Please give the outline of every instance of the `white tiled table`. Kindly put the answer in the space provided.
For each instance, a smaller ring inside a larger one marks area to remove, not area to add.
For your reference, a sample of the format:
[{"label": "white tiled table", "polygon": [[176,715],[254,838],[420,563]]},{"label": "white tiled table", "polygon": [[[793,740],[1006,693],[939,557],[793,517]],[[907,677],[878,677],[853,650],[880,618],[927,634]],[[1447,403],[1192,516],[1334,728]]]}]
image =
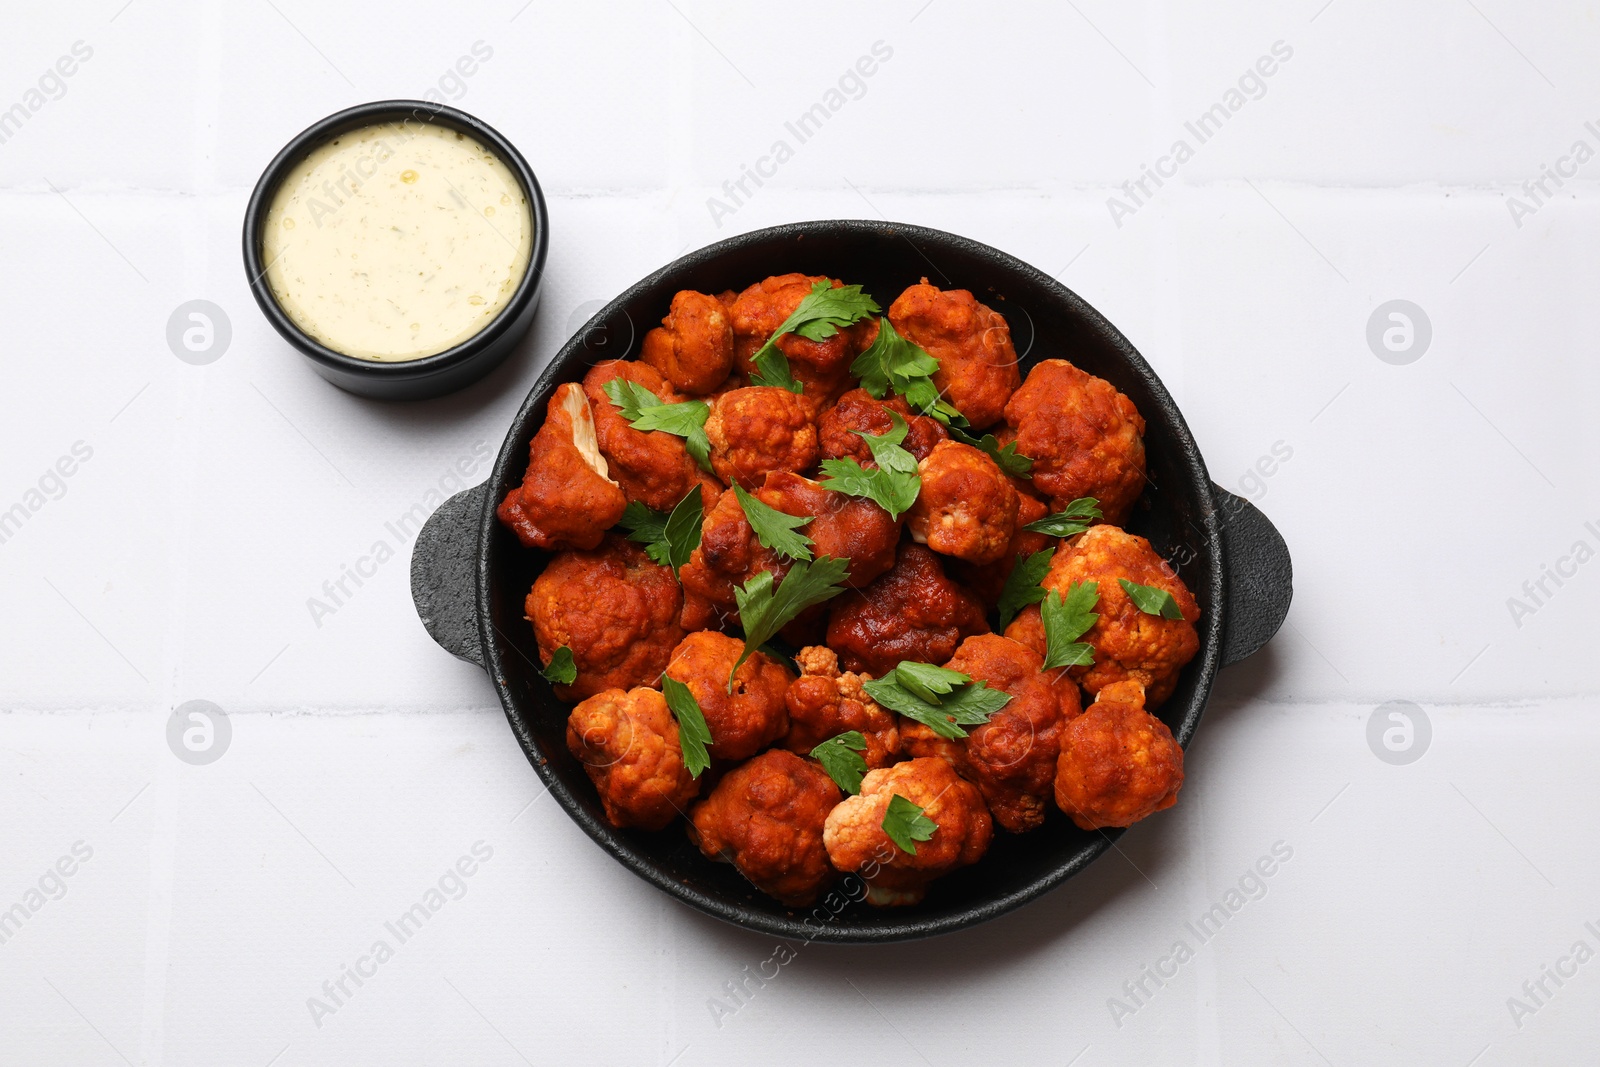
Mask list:
[{"label": "white tiled table", "polygon": [[[708,2],[391,4],[100,0],[12,14],[0,39],[0,301],[5,323],[0,510],[24,505],[0,546],[0,905],[31,912],[0,946],[0,1061],[9,1064],[706,1064],[850,1057],[861,1063],[1564,1064],[1593,1061],[1600,1005],[1600,864],[1594,833],[1600,530],[1595,161],[1536,199],[1524,188],[1583,142],[1600,150],[1600,6],[1465,0],[1009,4],[998,14],[952,0],[787,6],[779,16]],[[1292,546],[1297,592],[1289,623],[1265,652],[1221,675],[1180,804],[1054,895],[960,936],[867,950],[810,946],[738,1003],[723,986],[774,955],[774,943],[687,911],[606,859],[538,789],[483,674],[435,648],[411,610],[405,545],[385,528],[501,432],[538,369],[570,331],[573,314],[691,247],[782,220],[881,216],[973,235],[1058,274],[1140,345],[1182,405],[1218,483],[1252,495]],[[259,169],[293,133],[333,109],[438,88],[520,144],[550,198],[552,245],[541,317],[520,353],[483,383],[445,401],[396,407],[348,397],[316,378],[256,313],[239,260],[239,219]],[[315,1019],[308,1004],[476,844],[488,857],[423,930]],[[233,733],[224,758],[203,767],[178,761],[164,739],[171,709],[195,698],[226,708]],[[216,302],[232,323],[229,349],[209,366],[181,363],[165,342],[168,315],[192,298]],[[1422,359],[1394,366],[1368,348],[1368,316],[1392,298],[1424,308],[1433,338]],[[1380,761],[1366,740],[1373,708],[1411,700],[1432,724],[1427,754],[1406,766]],[[314,620],[306,602],[383,537],[399,552],[333,614]],[[1189,927],[1275,847],[1289,855],[1204,943]],[[881,61],[803,145],[788,130],[877,44]],[[730,214],[707,205],[782,138],[794,154]],[[1193,154],[1137,204],[1122,190],[1182,140]],[[493,56],[460,82],[446,73],[481,40]],[[1229,117],[1203,143],[1187,127],[1219,102]],[[1522,588],[1559,565],[1570,574],[1530,600]],[[1241,482],[1274,448],[1292,455],[1259,480]],[[1281,42],[1270,78],[1238,80]]]}]

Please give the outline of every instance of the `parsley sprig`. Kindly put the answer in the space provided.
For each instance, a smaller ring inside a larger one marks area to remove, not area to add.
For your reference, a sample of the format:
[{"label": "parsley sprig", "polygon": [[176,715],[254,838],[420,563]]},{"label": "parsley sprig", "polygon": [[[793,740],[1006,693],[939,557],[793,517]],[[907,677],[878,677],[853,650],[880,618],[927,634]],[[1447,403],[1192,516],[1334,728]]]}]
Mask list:
[{"label": "parsley sprig", "polygon": [[982,725],[1011,700],[1010,694],[989,688],[986,682],[976,682],[967,674],[927,664],[903,661],[883,678],[863,682],[863,690],[881,705],[927,726],[941,737],[953,740],[968,736],[963,725]]},{"label": "parsley sprig", "polygon": [[761,545],[790,559],[808,561],[812,559],[812,539],[795,531],[812,521],[812,516],[793,516],[767,505],[735,483],[732,487],[746,519]]},{"label": "parsley sprig", "polygon": [[1025,530],[1057,537],[1069,537],[1085,532],[1102,514],[1096,498],[1086,497],[1072,500],[1064,510],[1023,526]]},{"label": "parsley sprig", "polygon": [[904,397],[910,407],[921,413],[931,415],[943,422],[964,421],[959,411],[942,398],[931,377],[939,368],[938,360],[916,343],[898,333],[886,315],[879,319],[879,331],[873,343],[851,364],[850,373],[861,380],[861,387],[876,399],[881,400],[891,392]]},{"label": "parsley sprig", "polygon": [[637,501],[629,502],[619,522],[628,533],[629,539],[646,545],[646,554],[658,564],[671,567],[676,577],[700,542],[703,516],[703,502],[700,487],[696,484],[669,513],[658,512]]},{"label": "parsley sprig", "polygon": [[866,442],[876,464],[875,470],[863,468],[855,458],[830,459],[822,461],[821,470],[828,476],[822,483],[826,488],[849,495],[872,499],[887,511],[892,519],[897,519],[915,503],[921,487],[916,458],[901,446],[910,427],[897,413],[889,412],[892,425],[888,434],[872,435],[859,430],[853,431]]},{"label": "parsley sprig", "polygon": [[1098,582],[1073,582],[1064,600],[1058,590],[1051,590],[1041,606],[1042,620],[1046,638],[1046,653],[1042,669],[1088,665],[1094,662],[1092,645],[1077,640],[1092,627],[1100,616],[1092,610],[1098,602]]},{"label": "parsley sprig", "polygon": [[1119,578],[1119,583],[1124,591],[1139,609],[1143,613],[1171,620],[1179,620],[1183,618],[1182,612],[1171,593],[1164,589],[1134,583],[1124,578]]},{"label": "parsley sprig", "polygon": [[1017,561],[1007,578],[998,602],[1000,629],[1004,630],[1024,607],[1044,600],[1047,592],[1042,586],[1042,581],[1049,569],[1055,549],[1048,548]]},{"label": "parsley sprig", "polygon": [[849,576],[849,559],[824,556],[810,562],[798,561],[789,570],[781,582],[775,585],[772,571],[761,571],[735,590],[737,608],[745,635],[744,647],[729,676],[728,686],[731,693],[733,676],[748,657],[777,635],[782,628],[812,606],[822,603],[844,591],[843,583]]},{"label": "parsley sprig", "polygon": [[799,394],[804,388],[791,375],[787,358],[775,343],[779,337],[792,333],[812,341],[823,341],[833,336],[837,331],[881,310],[872,297],[862,292],[860,284],[834,288],[831,280],[825,278],[814,283],[810,291],[751,358],[756,370],[750,377],[751,385],[780,387]]},{"label": "parsley sprig", "polygon": [[684,765],[695,779],[711,765],[707,746],[713,742],[700,705],[687,685],[669,676],[663,676],[663,695],[679,727],[679,739]]},{"label": "parsley sprig", "polygon": [[943,398],[932,377],[939,370],[939,361],[922,347],[897,332],[886,315],[879,319],[879,331],[872,345],[853,362],[850,371],[870,395],[880,400],[892,393],[902,396],[914,411],[933,417],[944,423],[955,440],[978,448],[991,456],[1005,474],[1027,478],[1034,461],[1018,453],[1015,441],[1001,447],[994,434],[975,435],[959,410]]},{"label": "parsley sprig", "polygon": [[946,425],[952,437],[959,442],[975,447],[989,455],[1004,473],[1016,477],[1031,477],[1032,459],[1017,452],[1017,444],[1014,440],[1001,448],[995,434],[985,434],[980,437],[968,432],[964,418],[959,425],[953,421]]},{"label": "parsley sprig", "polygon": [[575,681],[577,672],[573,654],[570,647],[563,645],[555,650],[548,665],[542,668],[540,673],[548,681],[554,684],[571,685]]},{"label": "parsley sprig", "polygon": [[622,415],[634,428],[643,432],[659,430],[684,438],[686,449],[703,471],[714,472],[709,458],[710,444],[703,427],[711,412],[708,403],[696,400],[668,404],[648,389],[626,378],[618,377],[603,384],[602,388]]},{"label": "parsley sprig", "polygon": [[895,794],[891,797],[881,824],[882,828],[897,847],[912,855],[916,854],[916,842],[930,840],[939,825],[924,814],[924,809],[899,794]]},{"label": "parsley sprig", "polygon": [[867,771],[867,765],[861,753],[867,749],[867,742],[860,731],[849,731],[835,736],[815,746],[810,753],[844,792],[854,795],[859,794],[862,779]]}]

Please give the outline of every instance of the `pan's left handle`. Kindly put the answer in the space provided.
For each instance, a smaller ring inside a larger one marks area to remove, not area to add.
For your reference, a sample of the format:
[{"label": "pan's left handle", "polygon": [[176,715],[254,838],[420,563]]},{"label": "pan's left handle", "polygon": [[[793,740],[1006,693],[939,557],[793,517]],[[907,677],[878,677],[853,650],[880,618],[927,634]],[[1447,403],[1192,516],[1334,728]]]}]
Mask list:
[{"label": "pan's left handle", "polygon": [[457,657],[483,667],[485,662],[477,615],[475,566],[479,527],[489,486],[485,483],[450,497],[427,519],[414,544],[410,572],[411,590],[415,608],[427,632],[440,646]]}]

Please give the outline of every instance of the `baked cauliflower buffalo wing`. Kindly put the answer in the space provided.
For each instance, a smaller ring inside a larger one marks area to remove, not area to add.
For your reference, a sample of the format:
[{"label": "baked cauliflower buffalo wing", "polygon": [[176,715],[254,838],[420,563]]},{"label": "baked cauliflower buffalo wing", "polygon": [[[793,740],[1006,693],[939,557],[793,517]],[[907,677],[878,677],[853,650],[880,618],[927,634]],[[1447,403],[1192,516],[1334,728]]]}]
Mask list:
[{"label": "baked cauliflower buffalo wing", "polygon": [[[814,411],[830,403],[848,386],[850,364],[876,339],[877,319],[871,317],[841,329],[825,340],[812,341],[793,333],[777,338],[776,345],[789,362],[791,376],[804,387],[804,395]],[[794,274],[770,277],[743,290],[731,306],[737,374],[748,374],[748,362],[823,277]],[[838,289],[844,283],[834,280],[833,287]]]},{"label": "baked cauliflower buffalo wing", "polygon": [[703,396],[716,390],[727,378],[733,366],[734,356],[731,318],[727,307],[716,297],[685,289],[674,296],[668,315],[644,337],[640,359],[654,368],[679,392],[693,396]]},{"label": "baked cauliflower buffalo wing", "polygon": [[654,368],[645,363],[610,360],[595,365],[583,379],[584,389],[592,408],[599,450],[609,462],[610,471],[630,501],[638,501],[657,511],[669,511],[699,482],[700,472],[686,449],[682,438],[661,430],[639,431],[627,421],[604,390],[605,383],[620,377],[638,384],[670,404],[683,400]]},{"label": "baked cauliflower buffalo wing", "polygon": [[557,555],[535,581],[525,603],[526,614],[533,624],[541,660],[547,665],[559,647],[569,647],[578,670],[573,684],[555,686],[556,697],[566,701],[581,700],[603,691],[655,684],[683,634],[678,622],[683,595],[670,569],[650,561],[642,546],[610,534],[595,551],[566,551]]},{"label": "baked cauliflower buffalo wing", "polygon": [[[867,884],[866,901],[879,907],[920,903],[931,880],[977,861],[987,851],[993,835],[992,821],[977,787],[958,776],[945,759],[919,758],[868,772],[862,782],[860,795],[846,798],[827,816],[823,839],[830,861],[839,870],[860,875]],[[928,840],[914,842],[915,854],[900,849],[882,827],[891,799],[896,794],[918,806],[937,826]]]},{"label": "baked cauliflower buffalo wing", "polygon": [[615,826],[657,830],[669,824],[698,792],[698,782],[684,766],[677,724],[659,690],[640,686],[631,690],[607,689],[579,703],[570,714],[567,727],[567,748],[580,760],[599,793],[605,816]]},{"label": "baked cauliflower buffalo wing", "polygon": [[818,455],[817,434],[810,407],[803,398],[782,388],[761,386],[733,389],[714,398],[705,431],[711,446],[709,459],[720,480],[752,490],[760,486],[769,472],[780,470],[801,473],[816,465]]},{"label": "baked cauliflower buffalo wing", "polygon": [[609,477],[607,463],[598,450],[590,406],[581,386],[569,382],[558,387],[548,404],[546,420],[530,444],[530,461],[522,484],[509,492],[496,511],[500,521],[513,530],[524,546],[548,550],[597,548],[605,532],[619,520],[627,504],[623,490]]},{"label": "baked cauliflower buffalo wing", "polygon": [[897,759],[901,750],[898,716],[878,705],[862,688],[863,677],[853,672],[840,672],[836,654],[825,645],[804,647],[795,657],[802,673],[790,686],[785,696],[789,715],[789,730],[780,743],[787,749],[802,755],[809,754],[815,746],[842,733],[855,730],[862,734],[867,747],[862,754],[868,768],[875,769],[890,765]]},{"label": "baked cauliflower buffalo wing", "polygon": [[1018,561],[1046,549],[1056,542],[1056,538],[1024,529],[1027,525],[1046,517],[1049,511],[1047,506],[1029,493],[1019,490],[1017,518],[1010,543],[997,561],[988,564],[976,565],[958,560],[952,562],[950,569],[953,576],[971,589],[987,603],[997,603],[1001,596],[1006,582]]},{"label": "baked cauliflower buffalo wing", "polygon": [[1092,376],[1062,359],[1040,361],[1004,407],[1009,432],[1000,436],[1015,440],[1017,452],[1032,459],[1032,485],[1059,509],[1078,497],[1096,497],[1106,522],[1122,526],[1141,492],[1145,481],[1144,420],[1129,399],[1108,382]]},{"label": "baked cauliflower buffalo wing", "polygon": [[689,634],[673,651],[664,673],[688,687],[702,710],[712,740],[707,750],[715,758],[734,761],[745,759],[767,747],[788,729],[785,695],[795,675],[779,661],[759,652],[752,654],[733,674],[733,667],[743,649],[743,642],[714,631]]},{"label": "baked cauliflower buffalo wing", "polygon": [[[1194,623],[1199,618],[1199,607],[1187,586],[1144,538],[1108,525],[1098,525],[1062,544],[1053,558],[1042,585],[1065,596],[1074,583],[1093,581],[1098,585],[1097,622],[1080,638],[1093,648],[1094,664],[1068,668],[1075,679],[1091,696],[1113,681],[1133,680],[1143,685],[1150,708],[1158,708],[1173,693],[1180,671],[1198,651],[1199,643]],[[1183,617],[1179,620],[1143,613],[1120,585],[1119,578],[1170,592]],[[1007,635],[1043,653],[1046,647],[1038,606],[1030,606],[1007,628]]]},{"label": "baked cauliflower buffalo wing", "polygon": [[941,363],[931,379],[945,399],[957,409],[976,430],[986,428],[1001,420],[1007,402],[1022,381],[1008,326],[1003,316],[982,304],[968,290],[941,290],[925,281],[905,289],[889,308],[888,317],[898,333],[919,345]]},{"label": "baked cauliflower buffalo wing", "polygon": [[837,876],[823,844],[824,824],[829,812],[843,799],[839,788],[819,765],[781,749],[773,749],[745,762],[723,777],[705,800],[691,811],[691,837],[708,858],[729,860],[757,889],[794,908],[813,904],[822,889]]},{"label": "baked cauliflower buffalo wing", "polygon": [[938,443],[949,439],[948,430],[937,420],[928,416],[914,415],[903,397],[891,395],[882,400],[875,399],[864,389],[857,388],[846,392],[835,405],[825,410],[818,418],[818,434],[821,459],[854,458],[864,467],[876,466],[871,452],[861,435],[883,436],[892,431],[894,425],[890,413],[898,414],[909,426],[901,446],[919,460],[925,459]]},{"label": "baked cauliflower buffalo wing", "polygon": [[866,586],[893,567],[902,524],[872,500],[833,491],[814,481],[796,474],[781,471],[768,474],[762,487],[754,494],[759,501],[791,516],[811,516],[813,520],[798,531],[812,540],[813,558],[826,556],[851,560],[847,584],[857,588]]},{"label": "baked cauliflower buffalo wing", "polygon": [[[827,490],[817,482],[788,472],[772,472],[752,495],[760,502],[789,515],[813,518],[799,531],[813,540],[812,555],[851,559],[849,584],[864,586],[893,567],[901,524],[874,502]],[[701,540],[680,572],[686,596],[685,629],[700,619],[702,628],[731,618],[736,610],[735,588],[762,571],[772,571],[777,581],[788,571],[789,561],[761,545],[747,519],[736,494],[730,489],[721,495],[703,518]]]},{"label": "baked cauliflower buffalo wing", "polygon": [[997,562],[1004,556],[1016,531],[1020,494],[992,458],[976,447],[948,440],[936,445],[928,456],[919,462],[920,492],[908,515],[908,528],[913,538],[938,553],[979,565]]},{"label": "baked cauliflower buffalo wing", "polygon": [[1137,682],[1125,681],[1105,685],[1094,704],[1063,728],[1054,791],[1057,804],[1081,828],[1125,827],[1174,804],[1184,779],[1183,752],[1166,725],[1145,710],[1143,689]]},{"label": "baked cauliflower buffalo wing", "polygon": [[908,721],[902,727],[905,751],[912,756],[939,756],[950,761],[955,769],[979,788],[996,823],[1017,834],[1041,826],[1056,777],[1061,727],[1081,711],[1077,686],[1060,669],[1042,673],[1042,656],[1011,639],[989,633],[967,638],[946,665],[1011,696],[1011,700],[984,724],[973,728],[967,738],[952,741],[940,738],[924,725]]},{"label": "baked cauliflower buffalo wing", "polygon": [[720,620],[730,618],[736,610],[735,588],[762,571],[773,571],[776,581],[787,571],[787,561],[759,544],[734,493],[727,489],[704,514],[700,543],[679,571],[685,595],[685,622],[690,621],[688,612],[705,610]]},{"label": "baked cauliflower buffalo wing", "polygon": [[947,578],[936,556],[922,545],[906,544],[901,546],[895,567],[865,588],[834,598],[825,643],[836,651],[847,670],[881,677],[903,660],[940,664],[951,657],[963,638],[988,631],[984,605],[969,591]]}]

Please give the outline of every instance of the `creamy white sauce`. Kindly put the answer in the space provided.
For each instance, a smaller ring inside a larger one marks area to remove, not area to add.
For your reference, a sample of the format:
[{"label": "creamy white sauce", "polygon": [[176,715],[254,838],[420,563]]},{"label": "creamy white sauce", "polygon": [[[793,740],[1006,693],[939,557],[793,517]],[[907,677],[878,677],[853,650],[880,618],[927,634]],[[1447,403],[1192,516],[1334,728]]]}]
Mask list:
[{"label": "creamy white sauce", "polygon": [[515,174],[479,141],[433,123],[393,122],[353,130],[313,150],[280,184],[267,215],[262,250],[268,284],[282,309],[300,328],[327,347],[350,356],[377,361],[406,361],[436,354],[463,342],[488,325],[510,300],[527,270],[533,239],[530,207]]}]

